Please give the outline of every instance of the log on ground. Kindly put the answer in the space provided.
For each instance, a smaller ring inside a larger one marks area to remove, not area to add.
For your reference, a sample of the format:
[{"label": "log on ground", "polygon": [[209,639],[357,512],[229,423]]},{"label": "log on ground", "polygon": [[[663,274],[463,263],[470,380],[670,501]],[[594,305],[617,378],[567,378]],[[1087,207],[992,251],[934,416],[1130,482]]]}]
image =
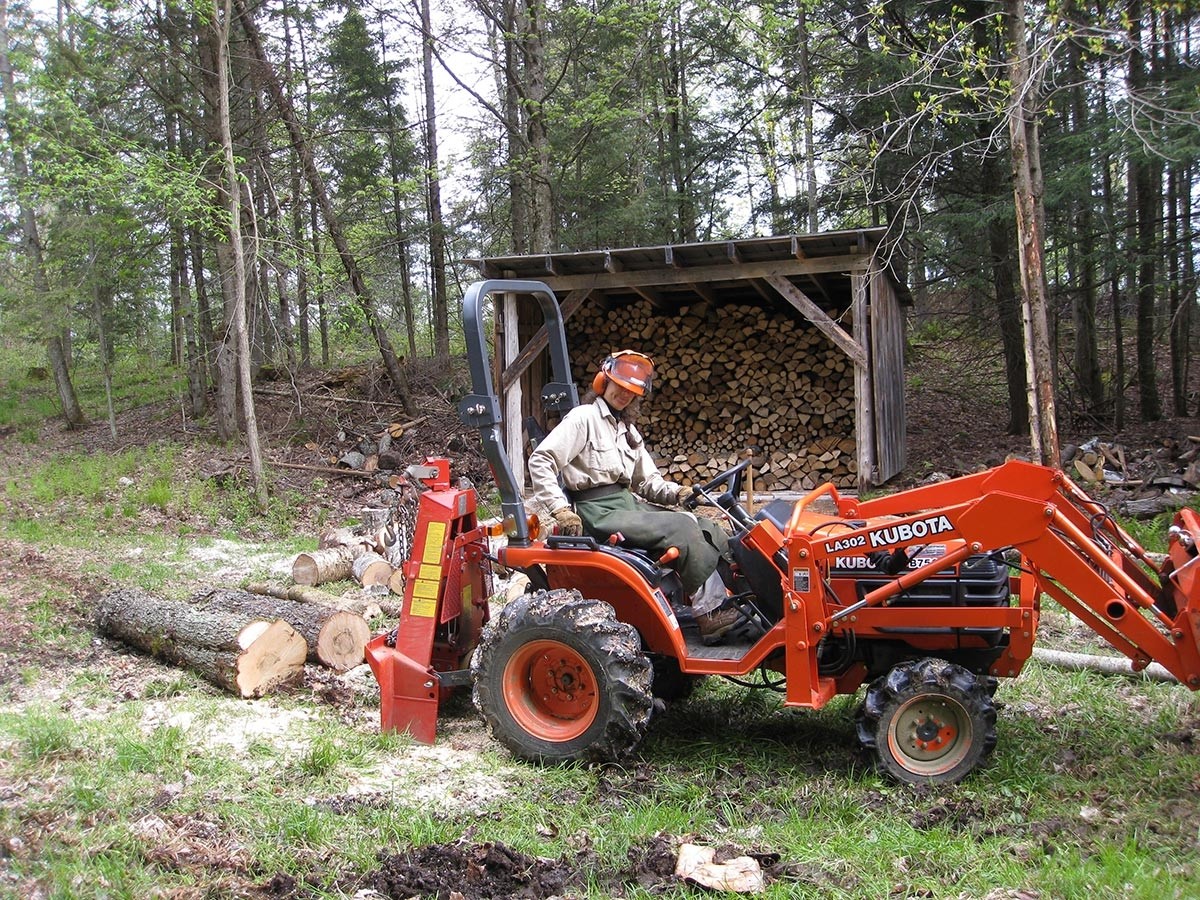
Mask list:
[{"label": "log on ground", "polygon": [[277,598],[283,600],[327,606],[339,610],[354,613],[369,621],[385,613],[379,602],[368,596],[336,596],[309,586],[299,585],[284,586],[262,583],[253,583],[245,586],[249,592]]},{"label": "log on ground", "polygon": [[257,697],[301,676],[307,650],[304,639],[285,621],[268,619],[211,605],[170,600],[135,589],[123,589],[106,593],[97,604],[96,619],[98,631],[173,665],[190,669],[215,685],[245,698]]},{"label": "log on ground", "polygon": [[366,644],[370,638],[370,630],[364,618],[356,613],[328,606],[280,599],[240,590],[212,589],[196,596],[194,602],[215,606],[233,613],[268,620],[278,619],[287,622],[305,641],[309,661],[321,664],[341,673],[364,662]]},{"label": "log on ground", "polygon": [[297,584],[311,586],[351,578],[355,559],[367,551],[366,544],[356,543],[349,545],[338,545],[299,554],[294,562],[292,571],[293,579]]}]

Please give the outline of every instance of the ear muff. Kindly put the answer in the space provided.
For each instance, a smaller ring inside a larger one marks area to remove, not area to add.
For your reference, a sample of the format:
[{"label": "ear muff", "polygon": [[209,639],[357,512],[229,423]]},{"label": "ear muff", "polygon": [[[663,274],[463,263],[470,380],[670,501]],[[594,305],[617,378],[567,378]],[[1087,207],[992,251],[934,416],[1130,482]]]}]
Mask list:
[{"label": "ear muff", "polygon": [[599,395],[603,395],[606,385],[606,375],[603,366],[600,371],[598,371],[594,377],[591,385],[593,392]]}]

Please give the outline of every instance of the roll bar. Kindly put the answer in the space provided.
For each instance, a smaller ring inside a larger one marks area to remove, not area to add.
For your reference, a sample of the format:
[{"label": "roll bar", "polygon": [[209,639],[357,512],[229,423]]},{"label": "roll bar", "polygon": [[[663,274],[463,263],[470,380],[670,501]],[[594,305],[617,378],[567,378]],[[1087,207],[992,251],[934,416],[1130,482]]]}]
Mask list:
[{"label": "roll bar", "polygon": [[552,369],[552,380],[542,389],[541,402],[544,410],[564,412],[579,404],[578,391],[571,376],[563,318],[555,295],[543,282],[527,280],[492,280],[473,282],[463,297],[463,322],[473,392],[461,399],[458,408],[461,421],[480,430],[483,449],[499,489],[504,526],[511,546],[524,546],[529,544],[529,529],[524,505],[500,431],[501,415],[499,398],[493,386],[488,348],[483,326],[483,307],[491,294],[506,293],[534,297],[538,303],[544,318]]}]

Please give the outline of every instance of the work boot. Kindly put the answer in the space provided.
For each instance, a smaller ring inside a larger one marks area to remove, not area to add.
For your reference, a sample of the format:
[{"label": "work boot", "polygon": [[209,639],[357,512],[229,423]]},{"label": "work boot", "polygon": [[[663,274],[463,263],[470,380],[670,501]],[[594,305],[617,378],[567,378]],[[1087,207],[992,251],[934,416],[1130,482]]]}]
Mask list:
[{"label": "work boot", "polygon": [[701,638],[704,643],[709,645],[718,643],[729,630],[741,620],[741,614],[735,609],[731,608],[715,609],[708,613],[695,616],[695,620]]}]

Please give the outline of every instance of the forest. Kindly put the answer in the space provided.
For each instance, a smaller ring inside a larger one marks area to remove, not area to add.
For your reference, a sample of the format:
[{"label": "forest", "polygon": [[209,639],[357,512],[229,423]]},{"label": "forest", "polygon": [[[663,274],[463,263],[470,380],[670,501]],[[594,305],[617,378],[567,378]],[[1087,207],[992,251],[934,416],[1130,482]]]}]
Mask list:
[{"label": "forest", "polygon": [[248,432],[254,462],[253,401],[238,390],[263,366],[329,365],[345,347],[373,347],[400,402],[408,404],[405,361],[450,356],[461,346],[456,301],[477,273],[464,261],[489,255],[558,252],[886,225],[890,258],[915,297],[910,328],[973,334],[1004,361],[1011,433],[1038,433],[1038,416],[1078,417],[1111,426],[1195,413],[1200,402],[1189,389],[1197,267],[1195,241],[1200,150],[1200,6],[1191,0],[942,0],[734,2],[727,0],[467,0],[463,3],[263,0],[115,2],[110,0],[0,1],[4,258],[0,279],[0,339],[42,347],[67,424],[83,421],[71,374],[82,359],[104,368],[130,354],[165,361],[187,373],[192,414],[209,416],[222,440]]}]

